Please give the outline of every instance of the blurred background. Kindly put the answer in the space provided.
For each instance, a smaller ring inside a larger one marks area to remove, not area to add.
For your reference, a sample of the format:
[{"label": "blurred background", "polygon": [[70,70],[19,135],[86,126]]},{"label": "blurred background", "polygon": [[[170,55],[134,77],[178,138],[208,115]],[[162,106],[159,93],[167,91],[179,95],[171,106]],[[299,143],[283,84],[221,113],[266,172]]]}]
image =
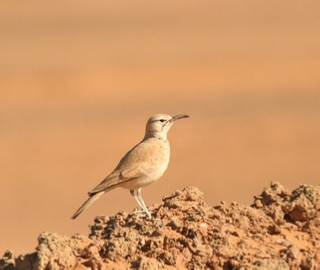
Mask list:
[{"label": "blurred background", "polygon": [[300,183],[319,184],[320,162],[320,2],[314,1],[170,1],[165,0],[156,2],[144,1],[4,1],[0,2],[0,147],[1,209],[0,254],[9,248],[16,253],[32,252],[37,244],[37,237],[43,230],[69,236],[78,233],[88,235],[94,217],[101,214],[112,215],[120,211],[131,212],[137,205],[127,190],[117,189],[102,197],[74,221],[71,216],[87,197],[87,193],[114,169],[121,157],[143,137],[146,120],[154,113],[189,114],[190,118],[177,122],[169,133],[172,157],[168,170],[158,182],[143,190],[143,196],[147,205],[161,202],[162,197],[186,186],[197,186],[204,194],[205,201],[212,206],[222,201],[248,204],[272,181],[278,181],[289,190],[297,188]]}]

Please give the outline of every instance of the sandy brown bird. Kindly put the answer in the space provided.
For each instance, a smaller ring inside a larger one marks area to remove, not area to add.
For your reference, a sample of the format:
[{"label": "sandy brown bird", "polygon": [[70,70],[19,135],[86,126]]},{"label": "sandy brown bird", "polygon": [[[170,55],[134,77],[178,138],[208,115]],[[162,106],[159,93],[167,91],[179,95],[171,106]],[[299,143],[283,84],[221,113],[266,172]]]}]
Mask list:
[{"label": "sandy brown bird", "polygon": [[170,155],[170,146],[167,137],[167,133],[172,125],[176,120],[189,117],[190,116],[184,114],[173,116],[162,114],[156,114],[149,119],[146,125],[145,135],[142,141],[134,147],[122,158],[117,166],[101,183],[88,193],[89,197],[75,213],[72,217],[73,220],[102,195],[111,190],[118,187],[129,189],[131,194],[145,213],[150,217],[152,217],[141,195],[142,188],[158,180],[164,173],[168,166]]}]

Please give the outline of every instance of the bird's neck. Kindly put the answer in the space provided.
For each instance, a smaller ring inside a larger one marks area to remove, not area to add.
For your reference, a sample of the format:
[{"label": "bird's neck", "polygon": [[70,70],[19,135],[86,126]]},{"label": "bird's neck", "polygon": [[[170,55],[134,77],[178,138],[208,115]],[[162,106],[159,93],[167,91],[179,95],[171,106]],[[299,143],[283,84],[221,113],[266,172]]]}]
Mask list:
[{"label": "bird's neck", "polygon": [[159,132],[152,133],[150,132],[146,132],[145,137],[144,135],[144,140],[151,138],[155,138],[160,140],[167,141],[167,134],[162,132],[161,133]]}]

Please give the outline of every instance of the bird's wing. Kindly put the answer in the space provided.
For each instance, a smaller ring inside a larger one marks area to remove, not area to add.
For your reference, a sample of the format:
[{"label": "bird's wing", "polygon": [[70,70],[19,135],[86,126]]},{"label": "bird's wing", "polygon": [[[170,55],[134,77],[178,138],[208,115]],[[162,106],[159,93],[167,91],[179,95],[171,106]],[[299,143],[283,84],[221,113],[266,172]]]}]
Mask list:
[{"label": "bird's wing", "polygon": [[132,148],[124,157],[123,157],[114,171],[109,175],[96,187],[87,194],[91,195],[103,191],[108,191],[115,188],[123,183],[134,179],[143,177],[147,175],[148,161],[150,161],[150,156],[158,151],[159,145],[153,145],[145,141]]},{"label": "bird's wing", "polygon": [[123,183],[131,180],[145,176],[145,172],[143,168],[142,164],[137,164],[137,166],[126,169],[118,170],[116,170],[108,176],[96,187],[87,194],[91,195],[103,191],[108,191],[112,189],[117,187]]}]

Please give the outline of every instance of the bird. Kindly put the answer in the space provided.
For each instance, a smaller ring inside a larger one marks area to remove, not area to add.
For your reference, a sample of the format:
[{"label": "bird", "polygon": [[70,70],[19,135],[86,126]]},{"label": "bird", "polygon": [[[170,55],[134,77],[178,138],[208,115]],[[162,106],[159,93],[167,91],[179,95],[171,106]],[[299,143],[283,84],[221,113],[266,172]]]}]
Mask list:
[{"label": "bird", "polygon": [[165,114],[155,114],[148,119],[145,130],[145,134],[141,142],[136,145],[129,151],[125,154],[116,167],[104,180],[88,193],[89,198],[84,202],[71,218],[74,219],[79,215],[94,202],[104,194],[118,187],[129,189],[130,193],[142,209],[140,212],[144,213],[151,218],[151,214],[146,206],[141,194],[141,190],[159,179],[164,173],[168,167],[170,156],[170,145],[167,136],[168,131],[176,120],[190,117],[185,114],[181,114],[173,116]]}]

